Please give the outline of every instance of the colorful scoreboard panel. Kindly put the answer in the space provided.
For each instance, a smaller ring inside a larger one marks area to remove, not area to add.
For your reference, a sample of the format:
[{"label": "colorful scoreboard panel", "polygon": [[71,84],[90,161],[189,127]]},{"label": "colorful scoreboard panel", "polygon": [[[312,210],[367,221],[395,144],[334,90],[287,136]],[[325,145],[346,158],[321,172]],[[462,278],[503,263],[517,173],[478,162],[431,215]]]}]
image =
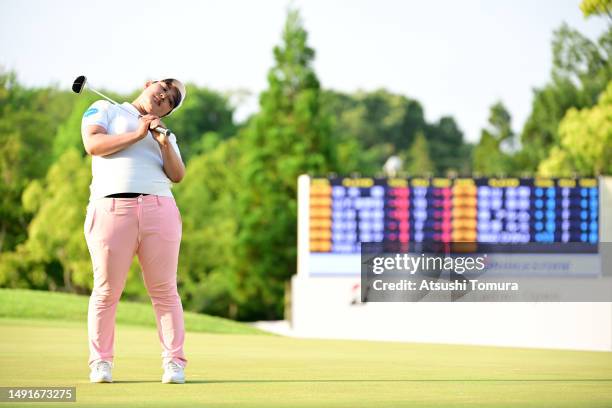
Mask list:
[{"label": "colorful scoreboard panel", "polygon": [[599,192],[597,179],[591,178],[573,179],[511,178],[311,178],[309,192],[309,245],[311,253],[352,254],[360,253],[360,242],[389,242],[393,243],[438,242],[518,243],[581,243],[596,250],[599,242]]}]

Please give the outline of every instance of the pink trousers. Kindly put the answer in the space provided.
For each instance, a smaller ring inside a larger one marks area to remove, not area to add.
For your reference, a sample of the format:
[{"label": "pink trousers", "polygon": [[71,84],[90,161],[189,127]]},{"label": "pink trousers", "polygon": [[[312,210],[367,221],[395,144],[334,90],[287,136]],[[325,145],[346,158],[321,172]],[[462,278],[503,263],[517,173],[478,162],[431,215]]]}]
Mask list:
[{"label": "pink trousers", "polygon": [[84,231],[93,264],[94,285],[90,299],[88,312],[89,364],[100,359],[113,362],[115,320],[117,305],[122,293],[133,257],[137,254],[141,266],[144,283],[152,302],[156,317],[158,334],[161,343],[163,364],[172,360],[183,366],[187,363],[183,350],[184,336],[183,308],[177,289],[177,270],[179,250],[182,232],[182,225],[179,211],[173,198],[149,195],[135,198],[104,198],[91,202],[87,209]]}]

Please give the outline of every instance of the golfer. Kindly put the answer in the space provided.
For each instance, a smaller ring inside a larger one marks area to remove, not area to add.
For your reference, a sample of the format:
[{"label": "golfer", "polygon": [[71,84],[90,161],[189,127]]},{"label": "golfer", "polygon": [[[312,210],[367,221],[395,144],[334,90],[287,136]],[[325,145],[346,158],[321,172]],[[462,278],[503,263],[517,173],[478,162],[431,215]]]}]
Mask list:
[{"label": "golfer", "polygon": [[132,102],[115,105],[103,100],[95,102],[83,115],[81,132],[85,149],[92,157],[92,182],[90,186],[90,198],[84,226],[84,232],[92,261],[94,282],[89,304],[88,319],[90,382],[112,382],[114,335],[116,310],[134,254],[138,256],[145,286],[153,304],[162,351],[162,383],[185,383],[184,368],[187,362],[183,351],[184,335],[184,322],[182,305],[177,289],[177,268],[182,229],[180,214],[171,191],[172,183],[179,183],[185,175],[185,170],[174,134],[167,136],[152,130],[160,125],[160,118],[169,115],[180,107],[186,96],[185,86],[175,78],[146,82],[143,92]]}]

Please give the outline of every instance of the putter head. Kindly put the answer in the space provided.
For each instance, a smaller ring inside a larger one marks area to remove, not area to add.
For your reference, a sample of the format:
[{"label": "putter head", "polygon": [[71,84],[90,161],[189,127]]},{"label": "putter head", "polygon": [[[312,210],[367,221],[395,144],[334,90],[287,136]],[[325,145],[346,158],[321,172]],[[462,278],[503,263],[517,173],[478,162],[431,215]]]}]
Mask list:
[{"label": "putter head", "polygon": [[72,91],[78,94],[82,91],[85,86],[87,79],[85,76],[81,75],[76,78],[73,83],[72,87]]}]

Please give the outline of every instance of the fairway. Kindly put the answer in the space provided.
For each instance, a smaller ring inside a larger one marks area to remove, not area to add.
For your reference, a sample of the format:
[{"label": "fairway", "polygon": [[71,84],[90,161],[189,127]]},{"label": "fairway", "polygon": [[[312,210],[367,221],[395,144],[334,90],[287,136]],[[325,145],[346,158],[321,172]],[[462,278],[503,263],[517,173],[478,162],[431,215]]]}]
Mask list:
[{"label": "fairway", "polygon": [[356,341],[308,340],[246,334],[217,334],[188,332],[185,348],[189,359],[186,385],[165,385],[160,383],[160,348],[155,329],[129,325],[117,325],[114,384],[90,384],[88,380],[86,323],[58,320],[0,318],[0,386],[77,386],[77,403],[53,403],[17,404],[19,406],[124,407],[235,407],[358,407],[608,407],[612,406],[612,353],[560,351],[461,346],[410,344]]}]

